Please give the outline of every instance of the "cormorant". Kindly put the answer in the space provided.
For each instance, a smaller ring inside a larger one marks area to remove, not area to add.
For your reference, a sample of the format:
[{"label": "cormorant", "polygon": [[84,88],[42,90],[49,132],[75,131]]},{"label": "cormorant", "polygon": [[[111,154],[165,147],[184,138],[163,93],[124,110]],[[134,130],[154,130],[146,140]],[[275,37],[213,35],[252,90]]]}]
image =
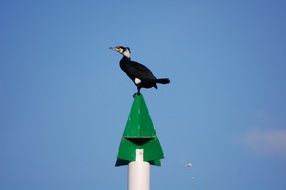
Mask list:
[{"label": "cormorant", "polygon": [[135,93],[134,96],[137,94],[138,96],[140,93],[140,89],[143,88],[151,88],[153,87],[157,89],[157,83],[163,84],[167,84],[171,81],[167,78],[161,78],[157,79],[149,69],[145,66],[137,62],[133,61],[131,61],[131,52],[129,47],[117,46],[116,47],[112,47],[109,49],[112,49],[123,55],[122,59],[120,61],[120,67],[134,83],[137,87],[137,93]]}]

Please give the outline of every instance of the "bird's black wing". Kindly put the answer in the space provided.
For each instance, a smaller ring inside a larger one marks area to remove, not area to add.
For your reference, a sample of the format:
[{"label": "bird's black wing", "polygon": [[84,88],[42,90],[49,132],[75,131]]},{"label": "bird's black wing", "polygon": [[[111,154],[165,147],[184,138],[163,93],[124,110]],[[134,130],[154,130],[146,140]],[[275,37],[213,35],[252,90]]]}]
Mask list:
[{"label": "bird's black wing", "polygon": [[130,61],[130,62],[126,64],[130,64],[127,69],[128,69],[128,73],[132,73],[132,74],[134,78],[138,78],[142,80],[151,80],[156,79],[156,78],[150,70],[145,66],[144,65],[134,61]]}]

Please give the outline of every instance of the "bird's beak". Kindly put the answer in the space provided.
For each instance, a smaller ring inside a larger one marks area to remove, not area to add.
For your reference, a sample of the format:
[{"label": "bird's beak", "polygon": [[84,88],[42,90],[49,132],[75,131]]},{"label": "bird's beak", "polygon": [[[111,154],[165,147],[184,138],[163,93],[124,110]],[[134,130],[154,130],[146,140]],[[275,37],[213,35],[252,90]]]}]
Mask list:
[{"label": "bird's beak", "polygon": [[119,50],[115,47],[110,47],[109,49],[119,52],[117,51]]},{"label": "bird's beak", "polygon": [[110,47],[109,49],[113,50],[119,53],[121,53],[119,48],[117,47]]}]

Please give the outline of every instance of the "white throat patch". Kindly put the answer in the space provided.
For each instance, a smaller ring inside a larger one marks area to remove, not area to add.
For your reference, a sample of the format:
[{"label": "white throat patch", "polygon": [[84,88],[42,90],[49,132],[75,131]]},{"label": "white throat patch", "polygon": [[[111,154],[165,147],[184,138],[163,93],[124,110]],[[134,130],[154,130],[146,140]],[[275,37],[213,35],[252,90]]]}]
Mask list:
[{"label": "white throat patch", "polygon": [[131,54],[127,48],[122,54],[126,57],[129,58],[131,57]]}]

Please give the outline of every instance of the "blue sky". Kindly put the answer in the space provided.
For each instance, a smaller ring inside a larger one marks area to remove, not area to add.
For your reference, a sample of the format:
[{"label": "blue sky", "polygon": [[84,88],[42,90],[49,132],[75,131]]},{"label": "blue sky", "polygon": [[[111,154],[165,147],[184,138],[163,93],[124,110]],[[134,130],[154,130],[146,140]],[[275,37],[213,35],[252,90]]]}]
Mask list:
[{"label": "blue sky", "polygon": [[[157,77],[170,77],[172,84],[159,86],[158,90],[152,89],[142,90],[165,154],[161,167],[152,167],[151,189],[194,189],[198,190],[213,189],[222,190],[231,189],[284,190],[286,186],[286,74],[286,23],[286,3],[281,0],[242,0],[158,1],[154,2],[130,1],[11,1],[1,0],[0,5],[0,169],[0,189],[11,190],[27,189],[31,190],[116,189],[126,189],[127,167],[114,168],[118,147],[133,100],[132,96],[136,88],[120,69],[118,63],[122,56],[107,48],[116,45],[130,46],[132,53],[132,59],[142,63],[149,67]],[[192,168],[185,167],[185,163],[192,163]]]}]

